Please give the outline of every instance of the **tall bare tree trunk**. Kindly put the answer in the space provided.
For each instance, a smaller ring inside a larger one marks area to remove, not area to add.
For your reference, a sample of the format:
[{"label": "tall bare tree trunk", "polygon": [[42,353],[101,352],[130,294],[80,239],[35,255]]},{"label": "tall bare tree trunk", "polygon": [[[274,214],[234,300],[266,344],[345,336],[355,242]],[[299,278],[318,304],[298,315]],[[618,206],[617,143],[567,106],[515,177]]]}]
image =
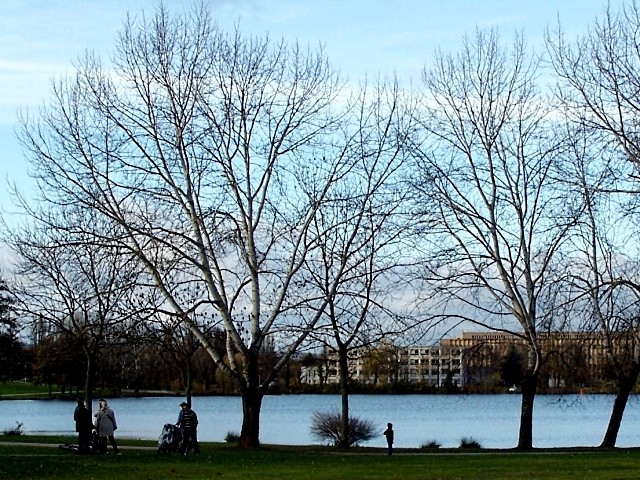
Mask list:
[{"label": "tall bare tree trunk", "polygon": [[245,394],[242,398],[243,410],[243,418],[241,434],[238,445],[240,448],[247,449],[258,448],[260,445],[259,437],[260,419],[260,412],[262,397],[256,394],[247,395]]},{"label": "tall bare tree trunk", "polygon": [[616,397],[614,403],[607,428],[605,435],[599,448],[614,448],[616,444],[618,434],[625,409],[629,397],[637,381],[640,374],[640,364],[634,362],[631,369],[628,374],[620,373],[618,377]]},{"label": "tall bare tree trunk", "polygon": [[534,402],[536,393],[539,374],[528,369],[523,382],[522,387],[521,415],[517,450],[529,450],[533,448],[533,416]]},{"label": "tall bare tree trunk", "polygon": [[84,390],[85,403],[86,403],[88,409],[91,411],[92,407],[93,391],[94,376],[95,364],[94,355],[90,352],[86,352],[86,370]]},{"label": "tall bare tree trunk", "polygon": [[186,368],[187,368],[185,381],[186,393],[186,402],[190,404],[191,404],[192,398],[192,382],[193,384],[192,373],[191,362],[189,358],[189,361]]},{"label": "tall bare tree trunk", "polygon": [[260,413],[263,396],[255,387],[245,389],[242,393],[243,419],[241,432],[238,445],[240,448],[247,449],[256,448],[260,446],[259,436],[260,424]]},{"label": "tall bare tree trunk", "polygon": [[341,410],[341,427],[339,447],[343,449],[349,448],[350,444],[349,439],[350,435],[349,426],[349,382],[348,359],[348,352],[345,346],[342,343],[339,347],[339,364],[340,378]]},{"label": "tall bare tree trunk", "polygon": [[249,350],[247,357],[245,358],[246,364],[244,374],[244,381],[241,387],[241,392],[243,412],[243,418],[240,436],[238,444],[239,448],[244,449],[249,449],[258,448],[260,445],[259,432],[260,434],[260,413],[264,392],[261,388],[260,381],[260,375],[258,359],[259,354],[254,350]]}]

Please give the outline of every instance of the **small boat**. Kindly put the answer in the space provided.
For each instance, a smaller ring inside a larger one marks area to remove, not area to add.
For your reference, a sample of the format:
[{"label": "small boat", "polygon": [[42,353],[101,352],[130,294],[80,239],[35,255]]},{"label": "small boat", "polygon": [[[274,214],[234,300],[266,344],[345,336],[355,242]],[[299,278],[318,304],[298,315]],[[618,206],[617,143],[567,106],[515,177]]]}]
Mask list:
[{"label": "small boat", "polygon": [[509,393],[516,393],[517,391],[517,387],[514,385],[513,385],[508,389]]}]

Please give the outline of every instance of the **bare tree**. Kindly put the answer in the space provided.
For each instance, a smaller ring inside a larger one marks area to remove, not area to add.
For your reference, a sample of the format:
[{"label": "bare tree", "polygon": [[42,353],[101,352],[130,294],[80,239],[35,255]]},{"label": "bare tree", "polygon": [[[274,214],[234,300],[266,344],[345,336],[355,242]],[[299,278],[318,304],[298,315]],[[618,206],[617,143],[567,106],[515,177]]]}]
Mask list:
[{"label": "bare tree", "polygon": [[76,222],[74,229],[85,222],[86,235],[69,237],[64,230],[50,230],[49,225],[36,222],[4,232],[5,240],[15,255],[16,293],[19,311],[24,322],[31,318],[32,326],[55,336],[62,334],[79,346],[85,359],[85,375],[84,392],[89,406],[92,396],[97,359],[111,348],[129,341],[128,329],[142,319],[137,303],[136,292],[141,271],[135,259],[121,251],[106,249],[95,243],[95,235],[89,232],[97,232],[98,228],[94,221],[67,213],[60,218],[60,225],[72,225]]},{"label": "bare tree", "polygon": [[546,41],[550,62],[558,80],[557,97],[565,112],[576,122],[594,132],[605,132],[610,142],[618,146],[630,162],[635,166],[636,172],[640,169],[640,131],[638,93],[640,89],[640,13],[636,0],[630,0],[616,12],[608,5],[603,14],[592,23],[584,36],[568,42],[560,25],[554,30],[547,30]]},{"label": "bare tree", "polygon": [[[640,14],[636,1],[629,1],[616,12],[609,5],[589,27],[585,35],[568,41],[560,25],[554,30],[547,30],[546,40],[550,61],[558,80],[556,98],[578,131],[583,132],[587,145],[580,145],[576,154],[574,177],[579,184],[588,206],[576,243],[579,253],[575,259],[574,293],[578,300],[588,299],[589,312],[603,336],[608,359],[617,378],[616,397],[602,447],[614,447],[628,397],[640,373],[640,361],[638,349],[638,328],[635,310],[637,302],[637,249],[631,248],[635,243],[635,228],[623,214],[618,219],[615,212],[634,211],[638,200],[629,199],[628,193],[637,194],[637,180],[640,169],[640,106],[637,101],[640,88]],[[624,158],[628,165],[621,164],[619,158]]]},{"label": "bare tree", "polygon": [[310,283],[328,302],[323,319],[313,335],[338,355],[341,402],[341,430],[338,445],[346,449],[352,444],[351,421],[349,414],[349,357],[353,352],[407,328],[401,307],[396,301],[400,293],[398,280],[406,257],[405,247],[407,198],[410,193],[403,181],[405,165],[409,155],[406,140],[412,129],[414,115],[412,101],[396,82],[379,80],[375,85],[363,85],[353,100],[354,104],[339,154],[348,157],[352,168],[329,192],[312,224],[311,230],[318,239],[318,249],[306,259],[306,273]]},{"label": "bare tree", "polygon": [[[148,331],[145,338],[156,345],[168,359],[171,366],[179,372],[181,383],[185,390],[186,402],[191,403],[193,388],[194,373],[196,369],[196,361],[198,353],[203,349],[202,344],[180,318],[158,312],[153,316],[154,320],[147,323]],[[220,332],[216,325],[208,322],[204,319],[192,318],[191,320],[205,336],[209,338],[211,343],[215,343],[213,337]]]},{"label": "bare tree", "polygon": [[[313,311],[303,309],[298,302],[288,303],[306,254],[318,244],[310,226],[329,188],[347,166],[337,157],[321,156],[332,148],[333,134],[340,123],[335,106],[342,87],[338,74],[330,68],[321,48],[315,50],[273,42],[268,38],[246,38],[238,31],[224,35],[212,21],[203,5],[189,14],[173,17],[162,6],[152,18],[129,18],[119,36],[116,52],[108,67],[90,53],[80,60],[74,77],[56,83],[53,97],[37,118],[25,118],[22,136],[45,201],[76,206],[117,225],[122,236],[110,239],[139,258],[174,313],[182,318],[222,371],[232,379],[241,391],[244,412],[239,447],[258,447],[260,407],[268,387],[317,322],[327,301],[317,295]],[[191,314],[208,309],[215,312],[226,334],[226,346],[223,352],[191,320]],[[284,342],[278,362],[264,376],[258,371],[262,344],[273,339]],[[204,287],[205,296],[194,304],[184,304],[178,296],[181,285],[195,282]],[[302,326],[296,335],[281,334],[292,322]]]},{"label": "bare tree", "polygon": [[584,197],[585,212],[581,221],[573,232],[569,250],[565,249],[564,259],[567,265],[569,291],[567,297],[572,318],[583,318],[583,330],[598,333],[599,344],[604,350],[609,367],[615,378],[616,395],[606,432],[600,446],[604,448],[614,448],[628,399],[640,375],[640,325],[638,321],[640,290],[637,248],[633,248],[635,232],[633,218],[625,214],[625,204],[635,196],[621,193],[632,188],[626,185],[634,168],[630,162],[619,156],[616,148],[589,129],[585,130],[583,125],[577,125],[572,134],[574,156],[573,169],[567,172],[566,178],[578,184]]},{"label": "bare tree", "polygon": [[[441,308],[443,316],[466,320],[495,330],[508,331],[524,339],[528,349],[526,372],[522,385],[521,418],[517,449],[532,449],[533,407],[543,355],[538,336],[539,328],[550,321],[551,309],[549,289],[553,282],[554,257],[580,211],[580,206],[555,177],[562,155],[546,102],[536,87],[537,64],[518,36],[510,47],[503,45],[496,31],[478,32],[471,38],[465,38],[463,47],[457,55],[438,53],[433,70],[424,72],[425,95],[424,142],[417,146],[419,176],[414,183],[439,218],[437,225],[431,224],[421,240],[429,251],[420,274],[426,281],[423,293],[431,309]],[[444,299],[441,305],[436,304],[436,298]]]}]

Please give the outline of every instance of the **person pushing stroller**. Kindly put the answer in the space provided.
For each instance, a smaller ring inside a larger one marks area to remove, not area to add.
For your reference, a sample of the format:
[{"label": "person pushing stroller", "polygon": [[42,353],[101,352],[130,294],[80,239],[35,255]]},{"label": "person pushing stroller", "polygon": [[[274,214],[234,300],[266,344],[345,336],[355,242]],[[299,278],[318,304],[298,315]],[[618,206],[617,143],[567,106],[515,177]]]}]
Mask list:
[{"label": "person pushing stroller", "polygon": [[182,444],[177,452],[187,456],[190,449],[193,449],[196,455],[200,455],[200,448],[197,439],[197,431],[198,419],[196,413],[191,409],[191,405],[185,401],[180,404],[181,408],[176,425],[182,428]]}]

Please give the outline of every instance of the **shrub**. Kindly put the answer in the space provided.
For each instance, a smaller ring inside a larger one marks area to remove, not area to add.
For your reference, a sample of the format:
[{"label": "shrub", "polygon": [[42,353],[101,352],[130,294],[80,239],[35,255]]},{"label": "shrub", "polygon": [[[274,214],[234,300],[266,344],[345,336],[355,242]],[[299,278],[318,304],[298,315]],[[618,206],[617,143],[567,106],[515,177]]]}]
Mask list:
[{"label": "shrub", "polygon": [[239,433],[228,431],[225,437],[225,442],[228,443],[236,443],[238,442],[240,437]]},{"label": "shrub", "polygon": [[460,444],[459,448],[476,449],[480,449],[481,445],[477,441],[470,437],[463,437]]},{"label": "shrub", "polygon": [[12,436],[19,436],[23,434],[24,432],[23,425],[24,424],[20,422],[16,422],[17,426],[12,429],[8,428],[3,431],[3,435]]},{"label": "shrub", "polygon": [[[323,441],[328,441],[334,445],[339,445],[342,430],[341,421],[342,417],[339,412],[314,412],[311,430],[312,435],[316,438]],[[375,437],[375,427],[373,422],[355,417],[349,417],[349,435],[348,442],[349,446],[356,445],[360,442],[366,441]]]},{"label": "shrub", "polygon": [[421,444],[420,448],[423,449],[437,449],[442,445],[435,440],[430,440],[425,443]]}]

